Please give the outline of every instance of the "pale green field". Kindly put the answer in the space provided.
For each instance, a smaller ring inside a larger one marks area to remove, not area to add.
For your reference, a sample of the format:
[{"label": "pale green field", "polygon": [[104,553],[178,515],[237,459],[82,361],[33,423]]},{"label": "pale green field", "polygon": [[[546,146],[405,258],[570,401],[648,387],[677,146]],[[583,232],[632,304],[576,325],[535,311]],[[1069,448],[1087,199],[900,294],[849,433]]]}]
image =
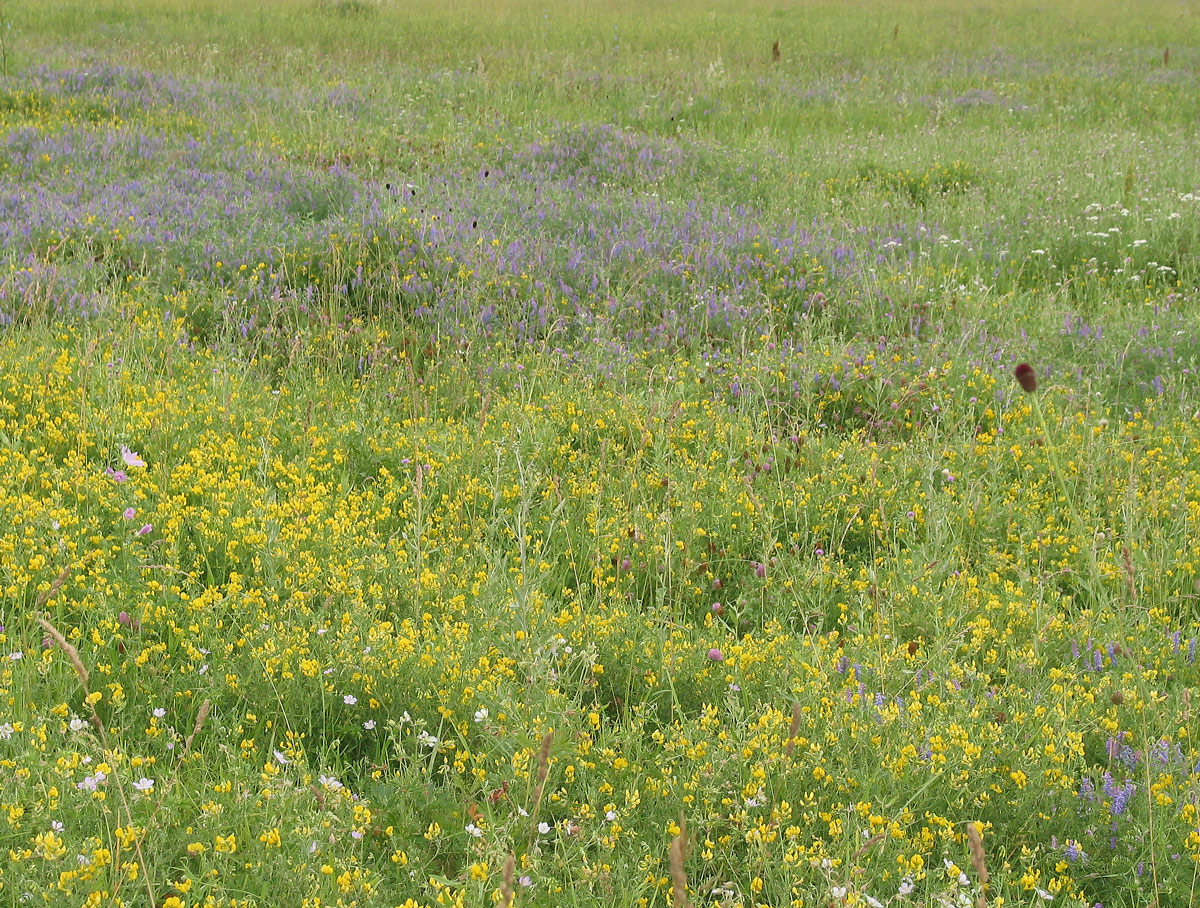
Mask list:
[{"label": "pale green field", "polygon": [[[1196,742],[1200,579],[1200,8],[1193,3],[480,2],[111,0],[4,3],[0,129],[0,903],[189,907],[716,906],[1190,906],[1200,893],[1200,743]],[[1013,371],[1029,362],[1037,389],[1023,392]]]}]

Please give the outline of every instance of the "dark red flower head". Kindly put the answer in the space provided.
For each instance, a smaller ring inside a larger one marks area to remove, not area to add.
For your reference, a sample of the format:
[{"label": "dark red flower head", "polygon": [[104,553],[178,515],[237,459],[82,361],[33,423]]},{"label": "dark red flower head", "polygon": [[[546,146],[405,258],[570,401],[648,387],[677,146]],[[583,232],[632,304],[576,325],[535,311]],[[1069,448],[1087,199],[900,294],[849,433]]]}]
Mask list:
[{"label": "dark red flower head", "polygon": [[1036,391],[1037,387],[1037,381],[1035,372],[1032,366],[1027,363],[1021,363],[1014,369],[1014,375],[1023,390],[1028,393],[1032,393]]}]

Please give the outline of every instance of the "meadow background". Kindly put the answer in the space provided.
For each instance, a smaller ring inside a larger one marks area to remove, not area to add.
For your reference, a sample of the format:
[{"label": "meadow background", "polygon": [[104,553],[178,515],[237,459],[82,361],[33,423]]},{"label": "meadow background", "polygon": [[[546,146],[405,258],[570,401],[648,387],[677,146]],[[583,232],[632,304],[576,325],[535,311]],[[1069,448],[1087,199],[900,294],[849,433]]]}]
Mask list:
[{"label": "meadow background", "polygon": [[[3,0],[0,36],[0,901],[71,906],[852,906],[1190,906],[1200,897],[1200,667],[1196,663],[1200,566],[1200,8],[1193,2],[1011,2],[292,0]],[[1018,363],[1032,364],[1038,390],[1026,394],[1013,378]]]}]

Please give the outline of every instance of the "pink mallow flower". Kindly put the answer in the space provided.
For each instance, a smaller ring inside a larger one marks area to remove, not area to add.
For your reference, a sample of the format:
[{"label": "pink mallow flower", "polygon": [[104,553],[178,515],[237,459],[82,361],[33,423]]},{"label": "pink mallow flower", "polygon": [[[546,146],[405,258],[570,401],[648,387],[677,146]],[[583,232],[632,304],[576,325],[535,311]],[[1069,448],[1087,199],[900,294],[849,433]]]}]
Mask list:
[{"label": "pink mallow flower", "polygon": [[137,453],[126,446],[122,445],[121,450],[122,459],[126,466],[131,467],[145,467],[146,463]]}]

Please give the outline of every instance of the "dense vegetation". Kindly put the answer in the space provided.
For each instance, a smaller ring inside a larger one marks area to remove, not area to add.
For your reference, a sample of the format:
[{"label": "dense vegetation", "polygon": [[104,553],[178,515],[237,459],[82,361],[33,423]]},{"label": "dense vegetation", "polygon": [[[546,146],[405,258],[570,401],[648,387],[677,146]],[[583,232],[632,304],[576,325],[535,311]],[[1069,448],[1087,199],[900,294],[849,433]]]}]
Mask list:
[{"label": "dense vegetation", "polygon": [[1188,3],[669,0],[592,3],[351,0],[6,0],[0,14],[0,765],[0,894],[6,903],[99,906],[783,906],[1192,905],[1200,873],[1200,665],[1200,165],[1200,12]]}]

